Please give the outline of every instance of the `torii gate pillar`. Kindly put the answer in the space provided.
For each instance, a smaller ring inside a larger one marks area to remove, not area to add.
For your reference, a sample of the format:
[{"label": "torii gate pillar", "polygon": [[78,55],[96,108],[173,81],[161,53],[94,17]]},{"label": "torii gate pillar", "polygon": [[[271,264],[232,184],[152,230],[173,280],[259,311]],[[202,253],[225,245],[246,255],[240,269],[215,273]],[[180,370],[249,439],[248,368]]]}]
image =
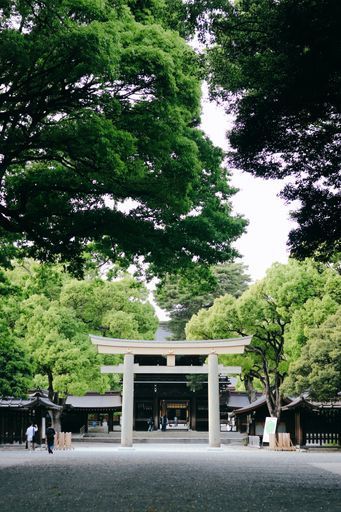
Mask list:
[{"label": "torii gate pillar", "polygon": [[208,400],[209,422],[209,448],[216,448],[220,447],[220,419],[219,386],[218,359],[217,354],[213,353],[208,355]]},{"label": "torii gate pillar", "polygon": [[134,393],[134,354],[128,353],[124,355],[123,389],[122,396],[122,413],[121,430],[122,428],[121,437],[121,447],[132,447],[133,443],[133,415]]}]

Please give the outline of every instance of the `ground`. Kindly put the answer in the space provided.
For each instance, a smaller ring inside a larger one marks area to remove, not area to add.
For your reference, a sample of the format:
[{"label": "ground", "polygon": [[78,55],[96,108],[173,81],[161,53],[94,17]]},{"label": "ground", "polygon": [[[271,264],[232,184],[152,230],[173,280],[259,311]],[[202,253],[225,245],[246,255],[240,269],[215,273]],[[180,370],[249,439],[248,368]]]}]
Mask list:
[{"label": "ground", "polygon": [[78,511],[153,512],[227,512],[251,512],[255,511],[290,512],[341,511],[341,452],[276,452],[233,446],[225,446],[219,450],[208,450],[205,445],[174,445],[138,444],[134,450],[121,449],[116,445],[78,445],[72,451],[56,452],[50,456],[46,451],[0,450],[0,512]]}]

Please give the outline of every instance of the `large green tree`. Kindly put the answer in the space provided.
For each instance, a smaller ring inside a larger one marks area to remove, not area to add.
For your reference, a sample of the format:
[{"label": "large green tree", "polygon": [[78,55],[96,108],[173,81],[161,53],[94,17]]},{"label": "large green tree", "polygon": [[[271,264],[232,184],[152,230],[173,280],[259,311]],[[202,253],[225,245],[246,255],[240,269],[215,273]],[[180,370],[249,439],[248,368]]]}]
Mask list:
[{"label": "large green tree", "polygon": [[324,401],[336,399],[341,390],[341,309],[339,308],[335,314],[327,318],[320,326],[308,331],[308,339],[302,350],[300,357],[294,362],[290,366],[289,376],[284,383],[284,387],[287,392],[296,393],[301,393],[308,390],[310,398],[317,400]]},{"label": "large green tree", "polygon": [[73,280],[65,285],[61,291],[60,300],[61,305],[71,308],[78,320],[84,324],[89,332],[120,338],[130,338],[153,339],[158,323],[154,310],[148,301],[148,292],[145,286],[129,275],[119,280],[112,282],[96,279],[89,281],[81,281]]},{"label": "large green tree", "polygon": [[246,289],[250,279],[247,273],[246,267],[241,263],[224,263],[211,267],[209,270],[197,267],[193,270],[185,274],[168,274],[163,277],[157,285],[155,296],[158,305],[169,313],[171,318],[170,325],[174,339],[181,339],[185,333],[185,326],[192,316],[202,308],[208,308],[212,306],[214,299],[227,293],[237,297],[241,295]]},{"label": "large green tree", "polygon": [[[82,281],[73,278],[57,266],[49,264],[40,264],[30,261],[20,261],[13,269],[6,272],[1,290],[6,298],[0,305],[4,317],[7,323],[7,330],[1,329],[0,336],[0,358],[5,367],[0,373],[0,389],[13,389],[16,394],[24,393],[29,385],[47,388],[51,399],[58,401],[65,399],[68,394],[82,394],[88,390],[103,391],[119,384],[119,375],[111,377],[100,375],[100,364],[114,364],[119,361],[119,356],[104,356],[97,354],[89,339],[89,333],[120,337],[153,338],[158,323],[153,309],[147,300],[148,294],[145,286],[130,276],[118,276],[112,283],[95,276]],[[56,413],[54,419],[56,427],[59,428],[60,413]],[[29,382],[27,377],[31,370],[33,378]],[[3,357],[8,350],[6,362]],[[29,354],[31,366],[26,358]],[[15,295],[9,292],[15,289]]]},{"label": "large green tree", "polygon": [[222,164],[222,153],[200,132],[200,72],[195,53],[179,35],[176,20],[180,3],[173,0],[174,12],[167,13],[168,2],[155,1],[63,0],[2,0],[0,8],[0,198],[0,234],[3,240],[2,258],[10,253],[13,239],[18,250],[42,260],[61,259],[72,262],[75,271],[82,266],[82,252],[89,241],[113,261],[121,260],[127,263],[141,256],[159,271],[196,262],[211,263],[229,259],[235,252],[230,244],[242,233],[245,223],[241,218],[232,216],[229,200],[234,191],[228,184],[228,175]]},{"label": "large green tree", "polygon": [[13,334],[13,316],[7,313],[17,304],[18,294],[18,290],[6,277],[0,270],[0,396],[7,396],[22,397],[26,395],[28,387],[31,381],[31,374],[32,368],[28,352],[25,346],[17,340]]},{"label": "large green tree", "polygon": [[293,217],[299,224],[288,236],[293,255],[302,258],[312,255],[327,260],[340,250],[340,139],[340,125],[341,87],[340,62],[341,35],[339,25],[341,6],[339,0],[199,0],[189,4],[188,8],[203,37],[209,35],[208,72],[212,95],[223,101],[228,112],[236,114],[235,124],[229,135],[231,146],[230,163],[257,176],[282,179],[288,177],[281,196],[290,201],[297,200]]},{"label": "large green tree", "polygon": [[[243,378],[249,393],[254,379],[261,383],[267,402],[270,415],[279,417],[281,412],[282,384],[288,374],[290,362],[299,355],[302,347],[308,341],[308,334],[300,322],[303,317],[313,327],[317,327],[330,315],[335,313],[340,303],[341,277],[332,269],[318,265],[308,260],[300,263],[292,259],[287,265],[275,264],[269,269],[265,278],[250,287],[240,298],[236,299],[229,295],[217,299],[211,309],[199,311],[185,327],[188,339],[201,339],[253,335],[252,343],[247,349],[245,356],[225,357],[226,362],[240,363],[243,368]],[[290,324],[295,317],[295,328]],[[301,310],[301,315],[296,314]]]}]

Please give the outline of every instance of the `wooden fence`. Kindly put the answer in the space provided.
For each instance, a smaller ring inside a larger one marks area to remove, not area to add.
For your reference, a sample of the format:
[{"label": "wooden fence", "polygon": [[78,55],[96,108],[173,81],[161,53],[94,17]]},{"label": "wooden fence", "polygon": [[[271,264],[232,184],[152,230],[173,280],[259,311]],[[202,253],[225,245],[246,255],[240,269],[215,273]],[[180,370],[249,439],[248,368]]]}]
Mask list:
[{"label": "wooden fence", "polygon": [[72,441],[71,432],[58,432],[55,434],[54,441],[54,448],[58,450],[65,450],[72,449]]}]

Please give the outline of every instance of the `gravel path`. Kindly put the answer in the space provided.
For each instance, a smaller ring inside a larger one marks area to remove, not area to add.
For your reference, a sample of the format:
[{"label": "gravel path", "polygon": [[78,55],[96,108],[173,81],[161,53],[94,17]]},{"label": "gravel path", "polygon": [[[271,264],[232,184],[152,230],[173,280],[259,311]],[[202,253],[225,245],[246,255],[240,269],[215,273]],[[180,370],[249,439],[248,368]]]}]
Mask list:
[{"label": "gravel path", "polygon": [[255,511],[280,512],[312,512],[325,510],[329,512],[341,512],[341,453],[274,452],[245,448],[224,447],[218,451],[210,451],[201,445],[137,445],[135,450],[123,450],[115,446],[88,445],[69,452],[55,452],[52,456],[42,451],[29,452],[24,450],[0,450],[0,512],[80,511],[119,512],[251,512]]}]

